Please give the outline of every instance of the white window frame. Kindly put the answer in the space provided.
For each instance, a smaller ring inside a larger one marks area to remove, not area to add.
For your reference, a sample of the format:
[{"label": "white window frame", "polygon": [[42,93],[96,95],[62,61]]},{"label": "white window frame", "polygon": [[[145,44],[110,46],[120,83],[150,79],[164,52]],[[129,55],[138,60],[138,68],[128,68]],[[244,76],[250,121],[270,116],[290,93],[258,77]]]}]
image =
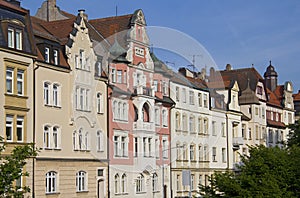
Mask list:
[{"label": "white window frame", "polygon": [[44,100],[44,105],[50,105],[51,103],[51,99],[50,101],[51,97],[50,98],[51,93],[50,95],[51,83],[49,82],[44,82],[43,84]]},{"label": "white window frame", "polygon": [[46,63],[50,63],[50,51],[49,47],[45,47],[44,51],[45,55],[44,53],[44,58]]},{"label": "white window frame", "polygon": [[[22,116],[17,116],[16,129],[17,142],[23,142],[24,140],[24,117]],[[18,130],[22,131],[21,132],[21,139],[19,140],[18,134]],[[21,122],[21,124],[19,123],[17,122]]]},{"label": "white window frame", "polygon": [[87,182],[88,177],[87,176],[87,172],[83,171],[78,171],[76,174],[76,191],[79,192],[86,192],[87,190],[87,186],[88,180]]},{"label": "white window frame", "polygon": [[53,51],[54,65],[58,65],[58,50],[54,49],[56,50],[53,50]]},{"label": "white window frame", "polygon": [[[15,93],[14,92],[14,68],[10,67],[7,67],[6,70],[6,93],[11,94]],[[8,90],[8,85],[8,84],[10,81],[10,86]],[[9,91],[10,88],[11,91]],[[8,75],[9,74],[11,75]]]},{"label": "white window frame", "polygon": [[[20,95],[24,95],[24,72],[26,71],[19,69],[17,69],[17,94]],[[20,83],[20,87],[19,86]],[[20,90],[18,89],[20,88]]]},{"label": "white window frame", "polygon": [[162,109],[162,123],[163,127],[168,127],[168,113],[167,109],[163,108],[165,109]]},{"label": "white window frame", "polygon": [[157,173],[153,173],[152,176],[152,192],[158,192],[159,190],[158,176]]},{"label": "white window frame", "polygon": [[117,70],[116,73],[116,82],[118,83],[122,83],[122,75],[123,71],[121,70]]},{"label": "white window frame", "polygon": [[14,33],[15,33],[13,28],[8,28],[8,47],[10,48],[14,48],[15,46],[15,38]]},{"label": "white window frame", "polygon": [[127,193],[127,175],[124,173],[121,177],[121,193],[123,194]]},{"label": "white window frame", "polygon": [[52,144],[53,142],[52,147],[54,149],[60,149],[60,137],[61,133],[60,128],[59,126],[54,126],[52,129]]},{"label": "white window frame", "polygon": [[136,182],[136,193],[140,193],[145,191],[145,183],[144,185],[145,181],[145,178],[143,174],[141,174],[137,177]]},{"label": "white window frame", "polygon": [[97,151],[103,152],[104,150],[104,135],[102,131],[100,130],[98,130],[97,133]]},{"label": "white window frame", "polygon": [[51,172],[46,173],[46,194],[56,193],[57,191],[57,181],[58,181],[57,177],[57,173],[53,171],[49,171]]},{"label": "white window frame", "polygon": [[113,83],[116,83],[116,70],[117,69],[113,68],[111,70],[111,79]]},{"label": "white window frame", "polygon": [[[6,141],[8,142],[12,142],[14,138],[13,139],[14,133],[14,116],[12,115],[7,114],[6,117]],[[8,127],[10,130],[10,137],[8,140],[7,131]]]},{"label": "white window frame", "polygon": [[56,83],[55,82],[52,86],[52,92],[53,106],[59,107],[60,105],[60,85]]},{"label": "white window frame", "polygon": [[103,98],[103,94],[99,92],[97,94],[97,102],[96,100],[97,108],[97,113],[104,113],[103,106],[103,101],[104,103]]},{"label": "white window frame", "polygon": [[114,180],[114,192],[115,194],[119,194],[120,192],[120,177],[118,173],[116,175],[115,173]]},{"label": "white window frame", "polygon": [[46,149],[50,149],[51,147],[51,126],[47,125],[46,124],[43,128],[43,147]]}]

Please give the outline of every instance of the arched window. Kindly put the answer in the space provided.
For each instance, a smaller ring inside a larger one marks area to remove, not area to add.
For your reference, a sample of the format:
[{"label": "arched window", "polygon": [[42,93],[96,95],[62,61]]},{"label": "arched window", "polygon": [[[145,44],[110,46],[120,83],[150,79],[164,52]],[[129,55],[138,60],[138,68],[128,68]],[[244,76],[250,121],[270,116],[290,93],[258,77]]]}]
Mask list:
[{"label": "arched window", "polygon": [[59,134],[60,136],[59,131],[59,127],[55,126],[54,128],[53,126],[53,135],[52,133],[53,137],[53,146],[55,149],[59,148]]},{"label": "arched window", "polygon": [[78,137],[79,141],[79,150],[82,150],[83,148],[83,138],[82,129],[79,129]]},{"label": "arched window", "polygon": [[127,189],[127,177],[125,173],[124,173],[121,178],[121,191],[122,193],[126,193]]},{"label": "arched window", "polygon": [[50,103],[50,83],[48,82],[44,82],[44,88],[43,86],[44,92],[44,103],[45,105],[49,105]]},{"label": "arched window", "polygon": [[48,126],[44,126],[44,148],[50,148],[50,127]]},{"label": "arched window", "polygon": [[157,192],[158,190],[158,185],[159,187],[158,182],[158,175],[155,173],[153,173],[152,178],[152,190],[153,192]]},{"label": "arched window", "polygon": [[136,122],[138,119],[138,110],[134,105],[134,110],[135,114],[134,121]]},{"label": "arched window", "polygon": [[84,171],[80,171],[76,173],[76,188],[77,192],[87,191],[87,173]]},{"label": "arched window", "polygon": [[142,111],[143,117],[143,121],[146,122],[150,122],[150,118],[149,111],[150,109],[148,104],[146,102],[143,106]]},{"label": "arched window", "polygon": [[119,185],[120,187],[119,182],[120,179],[118,174],[117,173],[114,177],[114,189],[115,187],[114,191],[115,189],[115,194],[118,194],[119,192]]},{"label": "arched window", "polygon": [[57,173],[53,171],[49,171],[51,172],[46,173],[46,193],[53,193],[57,192]]},{"label": "arched window", "polygon": [[103,113],[103,100],[102,102],[103,98],[101,93],[97,93],[97,102],[96,100],[97,108],[97,113]]},{"label": "arched window", "polygon": [[194,121],[194,116],[191,115],[189,118],[189,129],[190,133],[194,133],[195,132]]},{"label": "arched window", "polygon": [[142,174],[141,174],[137,177],[136,184],[136,193],[143,192],[144,190],[144,181],[145,183],[144,179],[144,175]]},{"label": "arched window", "polygon": [[59,85],[57,84],[53,84],[53,105],[55,106],[59,106]]},{"label": "arched window", "polygon": [[103,138],[103,132],[101,131],[97,131],[97,151],[104,151],[104,147],[103,143],[104,141],[103,140],[104,136]]}]

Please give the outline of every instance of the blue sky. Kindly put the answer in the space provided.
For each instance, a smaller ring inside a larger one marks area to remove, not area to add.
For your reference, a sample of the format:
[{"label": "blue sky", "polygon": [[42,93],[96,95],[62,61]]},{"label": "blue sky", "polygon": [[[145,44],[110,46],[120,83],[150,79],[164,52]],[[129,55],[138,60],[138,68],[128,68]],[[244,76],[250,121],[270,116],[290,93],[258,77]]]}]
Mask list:
[{"label": "blue sky", "polygon": [[[279,83],[282,84],[286,81],[291,81],[294,86],[294,92],[297,92],[300,88],[300,0],[294,0],[285,1],[281,0],[256,0],[252,1],[232,0],[220,1],[222,0],[188,0],[184,1],[174,0],[170,1],[142,0],[110,0],[106,1],[94,0],[57,0],[57,3],[60,8],[73,14],[77,14],[78,9],[85,9],[90,19],[106,17],[115,15],[117,5],[118,15],[122,15],[132,13],[137,9],[141,8],[144,12],[148,26],[158,26],[171,28],[183,33],[198,41],[206,50],[211,56],[219,69],[224,69],[226,64],[230,63],[234,68],[251,67],[252,63],[262,76],[271,59],[272,63],[279,75]],[[22,0],[22,7],[29,9],[33,16],[38,8],[42,4],[43,0]],[[163,58],[164,53],[159,57],[165,61],[173,62],[178,66],[182,66],[187,63],[167,55]],[[191,53],[186,58],[192,60]]]}]

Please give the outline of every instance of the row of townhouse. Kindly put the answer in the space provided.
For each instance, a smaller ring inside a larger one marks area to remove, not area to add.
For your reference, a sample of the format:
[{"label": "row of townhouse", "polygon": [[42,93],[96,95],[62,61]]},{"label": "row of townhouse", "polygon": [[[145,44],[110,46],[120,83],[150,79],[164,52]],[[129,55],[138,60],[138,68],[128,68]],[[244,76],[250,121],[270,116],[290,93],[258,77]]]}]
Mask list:
[{"label": "row of townhouse", "polygon": [[[234,69],[228,64],[225,70],[217,71],[211,67],[209,76],[204,72],[193,72],[183,67],[177,72],[170,69],[150,51],[150,40],[146,31],[146,21],[142,10],[136,10],[133,14],[90,20],[84,10],[79,10],[77,16],[61,10],[56,4],[56,0],[45,0],[34,16],[30,16],[29,11],[20,7],[20,3],[15,0],[0,0],[0,56],[1,66],[0,75],[5,81],[1,88],[0,131],[8,146],[7,152],[16,145],[34,142],[40,150],[38,157],[29,160],[24,170],[30,172],[30,177],[22,178],[19,183],[30,186],[32,191],[28,196],[35,197],[183,197],[197,194],[198,184],[208,185],[208,177],[216,171],[234,170],[240,161],[240,154],[248,154],[248,145],[282,146],[282,140],[286,140],[288,130],[287,125],[294,122],[293,86],[289,81],[282,85],[277,84],[277,74],[270,62],[263,77],[254,68]],[[183,185],[188,170],[189,185]]]}]

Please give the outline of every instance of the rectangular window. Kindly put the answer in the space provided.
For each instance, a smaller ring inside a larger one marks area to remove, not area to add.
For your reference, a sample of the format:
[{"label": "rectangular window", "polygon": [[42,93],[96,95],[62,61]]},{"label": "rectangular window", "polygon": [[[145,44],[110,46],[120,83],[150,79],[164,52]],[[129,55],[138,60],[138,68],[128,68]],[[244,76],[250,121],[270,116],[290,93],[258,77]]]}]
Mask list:
[{"label": "rectangular window", "polygon": [[85,51],[81,50],[79,52],[79,68],[84,69],[84,52]]},{"label": "rectangular window", "polygon": [[246,125],[244,124],[242,124],[242,136],[245,140],[246,138]]},{"label": "rectangular window", "polygon": [[6,141],[13,141],[13,115],[6,115]]},{"label": "rectangular window", "polygon": [[182,99],[183,103],[186,103],[186,89],[184,87],[182,90],[182,96],[183,98]]},{"label": "rectangular window", "polygon": [[160,155],[159,148],[159,140],[157,139],[155,139],[155,154],[156,158],[159,158],[160,157],[159,153]]},{"label": "rectangular window", "polygon": [[153,87],[155,92],[159,91],[158,90],[158,82],[159,81],[155,80],[153,82]]},{"label": "rectangular window", "polygon": [[144,137],[143,140],[143,149],[144,157],[147,157],[147,138]]},{"label": "rectangular window", "polygon": [[99,57],[98,59],[100,59],[96,62],[95,67],[95,76],[101,77],[99,76],[101,76],[102,68],[102,61]]},{"label": "rectangular window", "polygon": [[116,71],[117,70],[113,69],[111,71],[111,79],[114,84],[116,81]]},{"label": "rectangular window", "polygon": [[16,39],[15,37],[16,41],[16,49],[21,50],[22,50],[22,31],[20,30],[16,30]]},{"label": "rectangular window", "polygon": [[226,148],[222,148],[222,162],[225,163],[226,163]]},{"label": "rectangular window", "polygon": [[166,139],[163,139],[162,142],[163,156],[163,158],[167,159],[168,157],[168,143]]},{"label": "rectangular window", "polygon": [[126,69],[123,73],[123,83],[127,83],[127,72]]},{"label": "rectangular window", "polygon": [[180,97],[179,88],[179,87],[174,88],[176,89],[176,101],[178,102]]},{"label": "rectangular window", "polygon": [[225,137],[226,137],[225,127],[225,123],[222,123],[222,130],[221,128],[222,132],[222,136]]},{"label": "rectangular window", "polygon": [[207,108],[208,106],[208,101],[207,94],[204,94],[204,102],[203,100],[204,104],[204,107]]},{"label": "rectangular window", "polygon": [[16,125],[17,131],[16,130],[17,134],[17,140],[18,142],[22,142],[23,141],[24,127],[24,117],[20,116],[18,116],[17,119],[17,127]]},{"label": "rectangular window", "polygon": [[14,93],[13,92],[13,86],[14,72],[13,68],[7,68],[6,71],[6,92],[10,94]]},{"label": "rectangular window", "polygon": [[202,93],[198,93],[198,103],[199,107],[202,107]]},{"label": "rectangular window", "polygon": [[120,151],[119,140],[119,136],[114,136],[114,140],[113,138],[114,142],[114,155],[115,157],[119,157],[120,155]]},{"label": "rectangular window", "polygon": [[122,70],[117,70],[117,83],[122,83]]},{"label": "rectangular window", "polygon": [[8,47],[10,48],[14,48],[14,30],[12,28],[8,28]]},{"label": "rectangular window", "polygon": [[196,160],[195,159],[195,149],[194,151],[195,147],[194,145],[190,145],[190,161]]},{"label": "rectangular window", "polygon": [[17,73],[17,91],[18,95],[24,95],[24,70],[19,70],[18,68]]},{"label": "rectangular window", "polygon": [[54,59],[54,64],[57,65],[58,65],[58,50],[54,50],[53,53],[54,58],[53,56]]},{"label": "rectangular window", "polygon": [[216,136],[217,135],[216,130],[216,121],[212,121],[212,135]]},{"label": "rectangular window", "polygon": [[155,125],[159,126],[160,124],[160,116],[159,109],[156,108],[155,111]]},{"label": "rectangular window", "polygon": [[59,106],[59,101],[58,103],[59,99],[58,101],[59,86],[55,84],[53,86],[53,105],[55,106]]},{"label": "rectangular window", "polygon": [[195,175],[193,174],[191,174],[191,188],[190,186],[191,190],[195,190]]},{"label": "rectangular window", "polygon": [[49,63],[50,62],[50,58],[49,49],[48,47],[45,47],[45,51],[44,54],[45,52],[44,59],[45,57],[45,62]]},{"label": "rectangular window", "polygon": [[207,146],[204,146],[203,150],[204,160],[204,161],[208,161],[208,151]]},{"label": "rectangular window", "polygon": [[134,139],[134,157],[138,157],[138,139],[136,136]]},{"label": "rectangular window", "polygon": [[252,138],[252,133],[251,128],[248,128],[248,134],[250,141]]},{"label": "rectangular window", "polygon": [[215,163],[216,159],[216,154],[217,150],[216,152],[216,147],[213,147],[212,150],[212,159]]},{"label": "rectangular window", "polygon": [[189,93],[189,101],[190,105],[194,105],[194,93],[195,92],[191,91]]}]

